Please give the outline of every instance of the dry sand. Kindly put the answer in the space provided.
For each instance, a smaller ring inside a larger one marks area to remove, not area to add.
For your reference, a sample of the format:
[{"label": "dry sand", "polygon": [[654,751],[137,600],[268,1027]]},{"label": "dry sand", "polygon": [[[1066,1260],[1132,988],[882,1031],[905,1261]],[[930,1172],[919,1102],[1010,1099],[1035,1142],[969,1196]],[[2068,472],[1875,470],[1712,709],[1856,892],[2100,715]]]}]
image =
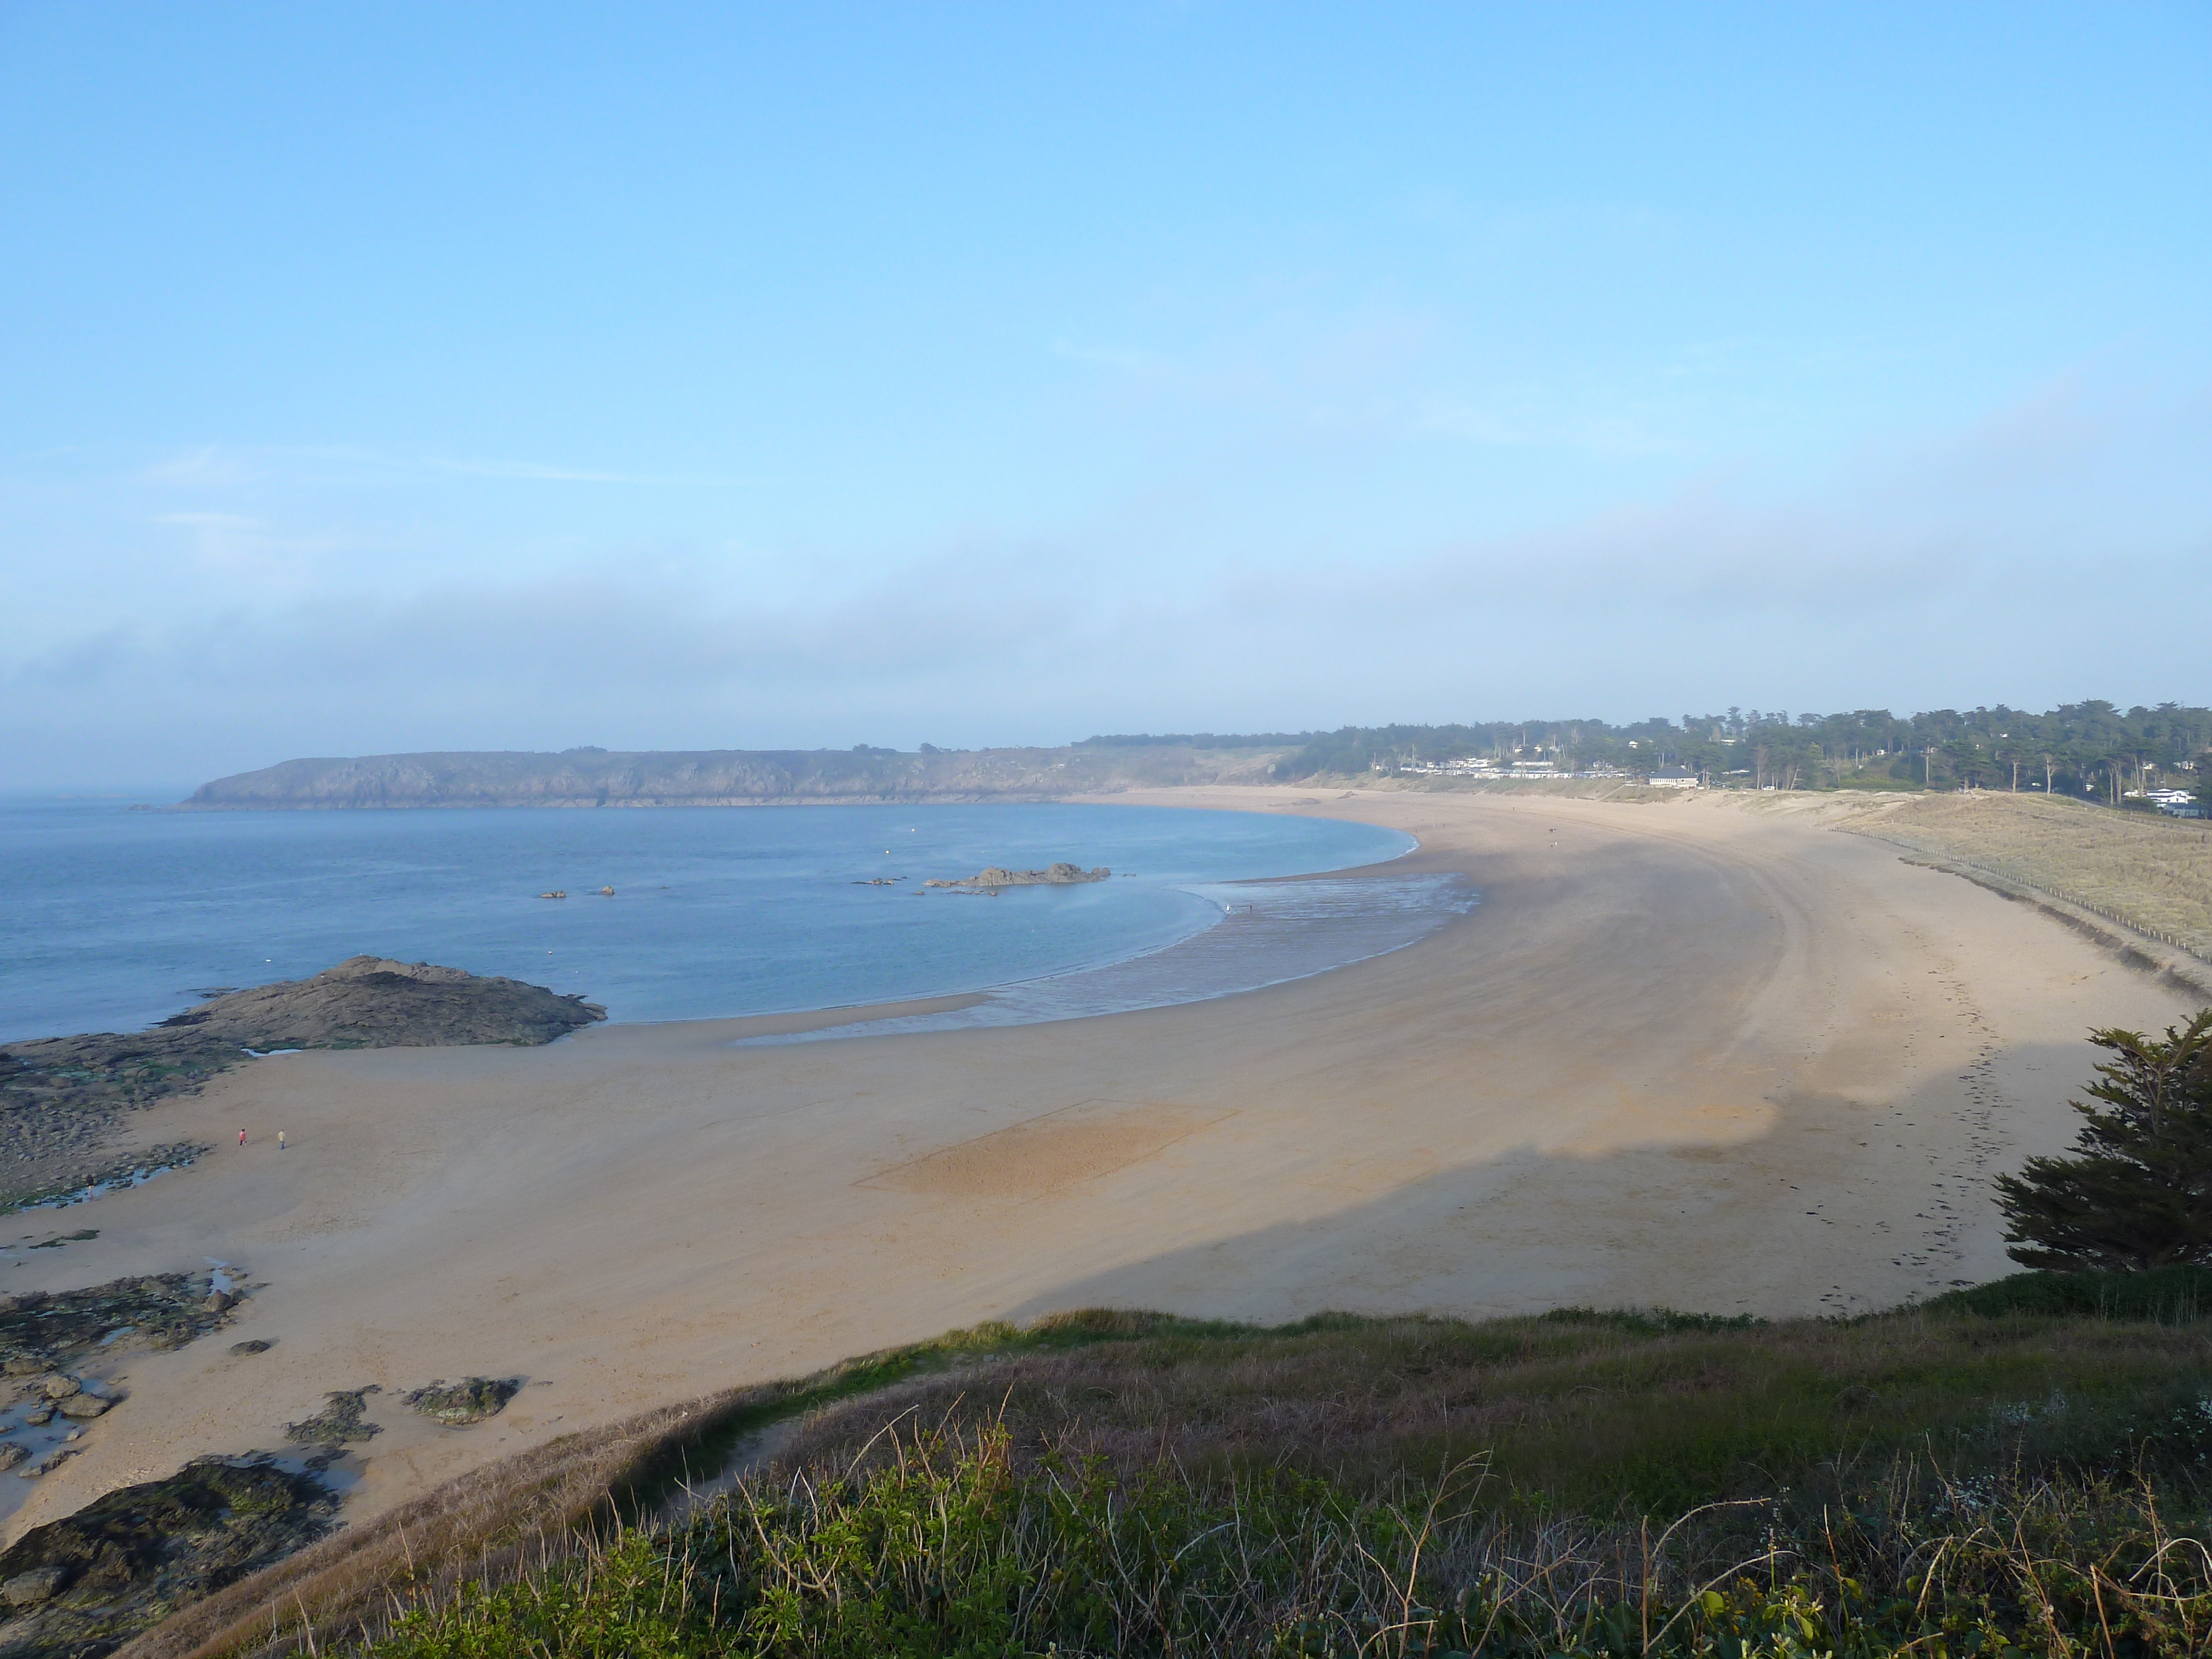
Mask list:
[{"label": "dry sand", "polygon": [[[2089,1074],[2091,1025],[2160,1026],[2185,1012],[2185,999],[2037,912],[1798,813],[1708,799],[1638,806],[1552,799],[1228,789],[1117,799],[1328,813],[1413,830],[1423,848],[1390,867],[1466,871],[1485,895],[1476,914],[1395,955],[1233,1000],[1048,1025],[737,1048],[732,1038],[802,1022],[729,1021],[595,1029],[546,1048],[315,1053],[270,1059],[137,1121],[147,1143],[200,1137],[218,1148],[194,1168],[68,1213],[100,1235],[5,1271],[12,1289],[56,1289],[223,1260],[259,1286],[230,1333],[121,1364],[131,1396],[90,1429],[85,1454],[33,1484],[13,1532],[201,1453],[270,1447],[329,1389],[489,1374],[531,1380],[504,1416],[464,1431],[410,1419],[382,1395],[357,1516],[482,1462],[586,1424],[983,1320],[1102,1303],[1274,1322],[1326,1309],[1484,1315],[1578,1303],[1786,1315],[1872,1308],[2007,1272],[1985,1178],[2071,1139],[2066,1097]],[[231,1358],[229,1342],[269,1337],[270,1352]]]}]

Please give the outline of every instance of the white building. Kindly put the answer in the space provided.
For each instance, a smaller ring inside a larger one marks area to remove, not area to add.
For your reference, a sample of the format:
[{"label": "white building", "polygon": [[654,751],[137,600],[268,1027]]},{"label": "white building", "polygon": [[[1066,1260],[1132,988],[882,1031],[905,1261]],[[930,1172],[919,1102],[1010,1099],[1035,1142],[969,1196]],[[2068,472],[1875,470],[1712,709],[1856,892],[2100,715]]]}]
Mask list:
[{"label": "white building", "polygon": [[1696,788],[1700,785],[1698,773],[1683,768],[1674,767],[1660,769],[1649,775],[1645,780],[1647,786],[1670,788]]}]

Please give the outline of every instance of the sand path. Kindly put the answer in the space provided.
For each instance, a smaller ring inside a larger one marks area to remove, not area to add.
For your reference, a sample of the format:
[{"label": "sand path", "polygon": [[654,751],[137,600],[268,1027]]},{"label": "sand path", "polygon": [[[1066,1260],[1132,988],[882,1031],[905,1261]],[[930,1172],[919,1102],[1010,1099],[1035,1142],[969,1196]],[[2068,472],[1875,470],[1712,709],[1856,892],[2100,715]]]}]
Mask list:
[{"label": "sand path", "polygon": [[[101,1235],[5,1271],[11,1288],[61,1288],[220,1259],[260,1285],[233,1331],[170,1354],[133,1354],[119,1365],[132,1395],[91,1429],[84,1453],[29,1488],[12,1532],[202,1452],[269,1447],[328,1389],[488,1374],[532,1381],[502,1418],[466,1431],[410,1420],[384,1396],[355,1514],[567,1429],[981,1320],[1106,1302],[1273,1322],[1328,1308],[1486,1314],[1579,1302],[1780,1315],[1867,1308],[2006,1272],[1985,1176],[2071,1138],[2064,1098],[2087,1075],[2091,1024],[2162,1025],[2183,1002],[2044,916],[1801,813],[1704,799],[1650,806],[1492,797],[1236,789],[1144,797],[1157,803],[1334,813],[1414,830],[1423,849],[1394,866],[1466,871],[1485,895],[1475,915],[1392,957],[1217,1003],[1032,1027],[732,1048],[763,1020],[601,1028],[549,1048],[309,1054],[269,1060],[137,1121],[146,1143],[201,1136],[219,1148],[193,1169],[69,1213]],[[231,1358],[229,1341],[270,1337],[270,1352]]]}]

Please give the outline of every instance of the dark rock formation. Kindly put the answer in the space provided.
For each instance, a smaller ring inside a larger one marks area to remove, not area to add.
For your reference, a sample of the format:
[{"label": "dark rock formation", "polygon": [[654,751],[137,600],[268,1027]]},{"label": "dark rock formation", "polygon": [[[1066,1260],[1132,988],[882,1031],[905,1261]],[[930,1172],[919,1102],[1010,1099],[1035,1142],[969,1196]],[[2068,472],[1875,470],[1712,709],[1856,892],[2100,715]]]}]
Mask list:
[{"label": "dark rock formation", "polygon": [[598,1006],[511,979],[470,975],[460,969],[361,956],[313,977],[220,994],[144,1032],[49,1038],[0,1045],[0,1202],[16,1201],[128,1177],[133,1167],[186,1161],[204,1148],[177,1147],[120,1164],[95,1161],[117,1115],[190,1089],[257,1052],[279,1048],[541,1044],[606,1016]]},{"label": "dark rock formation", "polygon": [[338,1448],[350,1442],[365,1442],[381,1431],[379,1426],[365,1420],[365,1395],[376,1390],[374,1386],[355,1390],[334,1391],[325,1394],[324,1409],[302,1421],[284,1425],[285,1437],[297,1443]]},{"label": "dark rock formation", "polygon": [[210,1310],[210,1275],[173,1273],[140,1276],[76,1291],[27,1293],[0,1297],[0,1370],[11,1376],[35,1378],[55,1372],[40,1389],[51,1398],[67,1399],[81,1391],[74,1380],[58,1373],[96,1351],[110,1354],[127,1346],[173,1349],[219,1328],[227,1314]]},{"label": "dark rock formation", "polygon": [[515,980],[471,975],[456,969],[359,956],[304,981],[285,981],[222,995],[163,1022],[155,1031],[183,1030],[262,1050],[277,1048],[418,1047],[504,1043],[526,1046],[543,1043],[605,1017],[598,1006]]},{"label": "dark rock formation", "polygon": [[930,880],[924,883],[924,887],[968,890],[994,890],[1018,886],[1042,884],[1073,884],[1103,881],[1110,878],[1111,871],[1103,866],[1086,871],[1073,864],[1061,860],[1043,870],[1015,871],[998,866],[988,867],[975,877],[952,880]]},{"label": "dark rock formation", "polygon": [[288,1471],[264,1455],[241,1459],[202,1458],[165,1480],[112,1491],[68,1517],[35,1528],[0,1555],[0,1598],[11,1617],[0,1629],[0,1659],[71,1659],[107,1653],[175,1610],[289,1554],[329,1531],[336,1521],[337,1502],[313,1473]]},{"label": "dark rock formation", "polygon": [[523,1379],[489,1379],[473,1376],[451,1384],[441,1380],[403,1395],[403,1403],[417,1412],[452,1426],[467,1426],[497,1414],[520,1389]]}]

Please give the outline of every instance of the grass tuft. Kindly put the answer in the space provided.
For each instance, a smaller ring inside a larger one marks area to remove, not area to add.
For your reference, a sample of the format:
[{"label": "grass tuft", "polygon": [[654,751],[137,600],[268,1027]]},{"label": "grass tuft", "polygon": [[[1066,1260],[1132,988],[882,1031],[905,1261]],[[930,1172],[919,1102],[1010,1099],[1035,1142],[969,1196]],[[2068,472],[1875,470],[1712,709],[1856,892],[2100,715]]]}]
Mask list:
[{"label": "grass tuft", "polygon": [[[2212,1458],[2212,1334],[2200,1274],[2116,1277],[2028,1275],[1878,1316],[1767,1323],[1653,1310],[1575,1310],[1487,1322],[1324,1316],[1270,1328],[1106,1309],[963,1331],[538,1450],[318,1546],[142,1639],[133,1656],[367,1650],[402,1659],[533,1655],[1489,1654],[2196,1654],[2212,1643],[2212,1559],[2201,1548]],[[732,1470],[711,1500],[686,1499],[684,1477]]]}]

